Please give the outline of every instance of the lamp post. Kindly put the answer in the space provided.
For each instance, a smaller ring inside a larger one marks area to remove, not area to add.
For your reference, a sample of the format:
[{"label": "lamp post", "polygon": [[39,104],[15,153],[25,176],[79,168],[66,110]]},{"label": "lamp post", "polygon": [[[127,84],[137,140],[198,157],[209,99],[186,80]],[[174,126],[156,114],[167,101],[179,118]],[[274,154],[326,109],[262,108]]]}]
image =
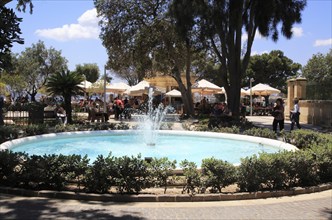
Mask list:
[{"label": "lamp post", "polygon": [[104,100],[103,112],[106,113],[106,64],[104,67],[104,99],[103,102]]},{"label": "lamp post", "polygon": [[252,116],[252,82],[254,82],[254,79],[252,78],[250,78],[249,82],[250,80],[250,116]]}]

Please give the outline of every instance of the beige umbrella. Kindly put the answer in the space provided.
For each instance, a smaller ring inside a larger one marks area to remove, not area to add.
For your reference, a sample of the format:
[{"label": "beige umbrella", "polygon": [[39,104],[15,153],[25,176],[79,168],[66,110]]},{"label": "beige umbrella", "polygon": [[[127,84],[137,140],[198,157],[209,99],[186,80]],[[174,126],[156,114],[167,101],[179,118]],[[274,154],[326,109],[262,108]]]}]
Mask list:
[{"label": "beige umbrella", "polygon": [[[281,92],[281,91],[266,84],[259,83],[251,88],[251,94],[253,95],[264,96],[268,96],[272,94],[276,94]],[[247,95],[250,95],[250,90],[249,88],[246,92]]]},{"label": "beige umbrella", "polygon": [[172,97],[182,97],[181,92],[175,89],[174,89],[170,91],[165,94],[165,96]]},{"label": "beige umbrella", "polygon": [[118,83],[110,84],[106,85],[106,91],[109,92],[117,93],[122,94],[126,91],[130,89],[132,87],[126,84],[127,83],[120,82]]},{"label": "beige umbrella", "polygon": [[204,79],[203,79],[193,84],[192,88],[192,92],[197,92],[201,94],[202,95],[210,95],[219,93],[219,94],[223,92],[223,94],[225,90],[222,88]]},{"label": "beige umbrella", "polygon": [[133,86],[129,89],[127,93],[132,96],[140,96],[144,94],[148,94],[149,92],[149,88],[153,87],[153,95],[158,95],[164,93],[165,93],[165,89],[159,87],[155,87],[151,85],[150,84],[150,83],[144,80],[138,83],[138,84]]}]

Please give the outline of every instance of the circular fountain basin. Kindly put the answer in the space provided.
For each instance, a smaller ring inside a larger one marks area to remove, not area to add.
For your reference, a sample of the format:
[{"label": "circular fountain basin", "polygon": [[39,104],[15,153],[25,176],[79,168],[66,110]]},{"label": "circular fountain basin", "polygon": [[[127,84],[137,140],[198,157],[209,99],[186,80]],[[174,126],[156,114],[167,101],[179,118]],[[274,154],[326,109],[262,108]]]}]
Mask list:
[{"label": "circular fountain basin", "polygon": [[234,164],[239,164],[242,158],[263,152],[274,153],[283,150],[298,150],[295,146],[280,141],[264,138],[260,138],[251,136],[209,132],[175,131],[158,131],[158,138],[156,143],[150,144],[143,143],[142,132],[131,130],[117,131],[94,131],[68,132],[53,134],[40,135],[18,139],[6,142],[0,145],[0,150],[9,149],[15,152],[25,152],[30,155],[59,154],[67,155],[76,154],[84,156],[87,155],[91,163],[100,155],[107,156],[111,151],[113,156],[136,156],[141,153],[142,158],[155,158],[167,157],[171,160],[176,160],[178,166],[181,161],[185,159],[189,161],[194,162],[200,167],[202,159],[213,157],[227,161]]}]

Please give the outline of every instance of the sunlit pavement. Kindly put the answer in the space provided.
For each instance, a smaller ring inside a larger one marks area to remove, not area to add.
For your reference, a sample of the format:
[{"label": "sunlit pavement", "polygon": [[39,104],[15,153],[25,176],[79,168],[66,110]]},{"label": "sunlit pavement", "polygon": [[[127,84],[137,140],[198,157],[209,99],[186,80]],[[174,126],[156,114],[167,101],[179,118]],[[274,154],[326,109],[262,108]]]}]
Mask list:
[{"label": "sunlit pavement", "polygon": [[332,190],[317,193],[287,197],[263,199],[235,201],[207,202],[175,203],[133,203],[93,202],[69,200],[48,199],[44,198],[24,197],[0,194],[0,219],[332,219]]}]

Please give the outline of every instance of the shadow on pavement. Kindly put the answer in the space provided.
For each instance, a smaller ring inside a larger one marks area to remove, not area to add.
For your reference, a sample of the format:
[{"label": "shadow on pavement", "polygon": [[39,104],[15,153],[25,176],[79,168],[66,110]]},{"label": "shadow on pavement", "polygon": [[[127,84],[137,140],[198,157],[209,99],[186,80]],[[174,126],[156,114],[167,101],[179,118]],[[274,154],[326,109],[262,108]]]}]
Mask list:
[{"label": "shadow on pavement", "polygon": [[106,209],[102,209],[95,207],[83,207],[70,205],[65,208],[68,210],[60,210],[57,206],[57,202],[59,205],[59,201],[53,201],[50,199],[46,199],[24,200],[14,200],[12,196],[1,195],[0,200],[0,219],[120,219],[130,219],[134,220],[145,219],[140,217],[138,217],[139,213],[112,213],[110,208]]}]

